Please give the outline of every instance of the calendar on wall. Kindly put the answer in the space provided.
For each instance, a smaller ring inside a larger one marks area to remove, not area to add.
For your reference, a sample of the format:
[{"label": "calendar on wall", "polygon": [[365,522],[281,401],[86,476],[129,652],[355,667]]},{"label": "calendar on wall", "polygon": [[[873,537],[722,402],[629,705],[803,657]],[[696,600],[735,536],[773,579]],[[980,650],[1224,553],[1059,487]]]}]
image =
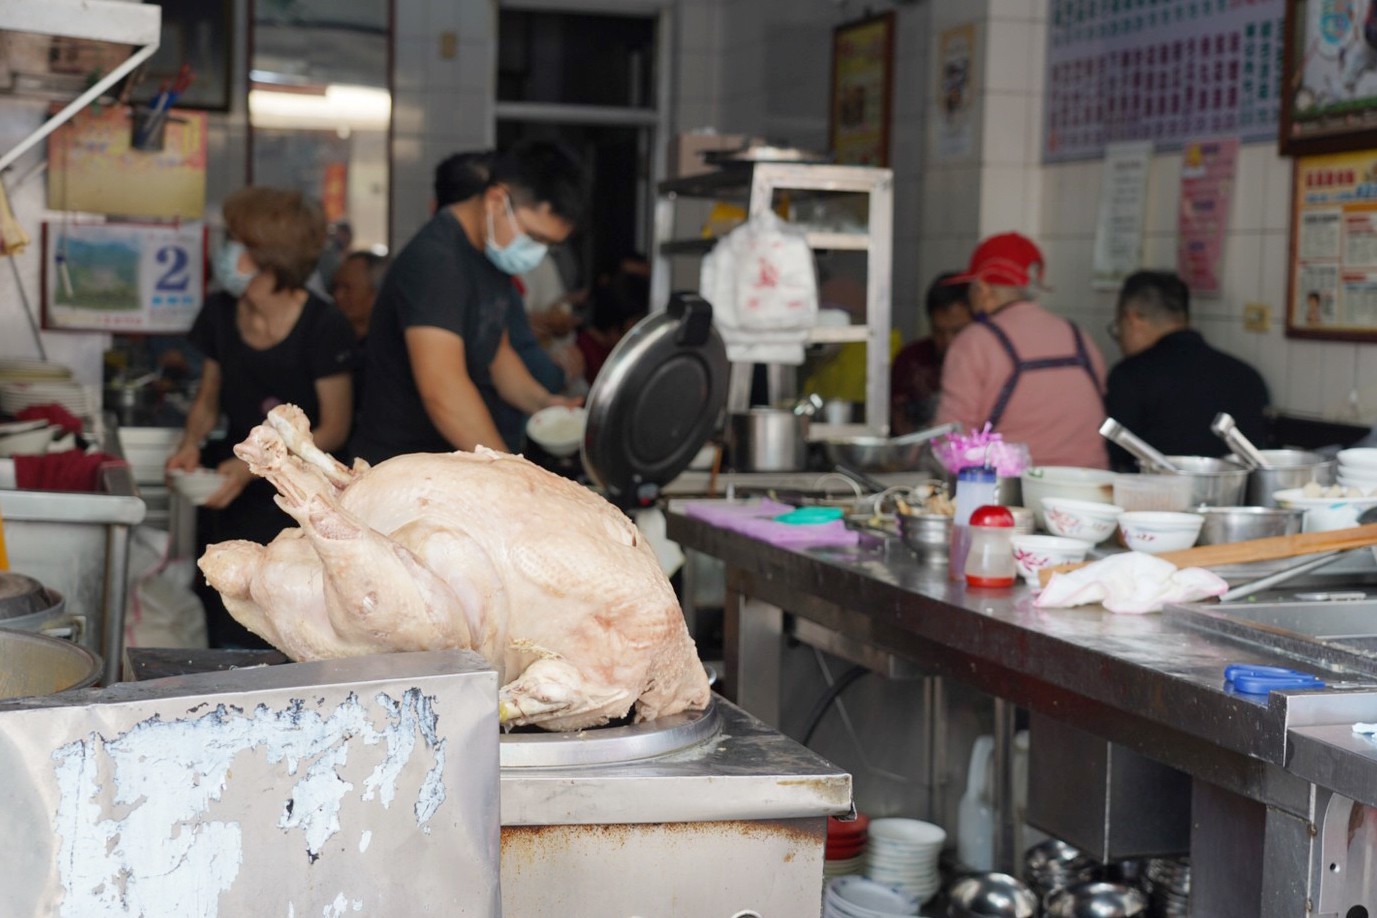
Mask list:
[{"label": "calendar on wall", "polygon": [[1110,142],[1149,141],[1158,149],[1181,148],[1188,139],[1211,135],[1234,135],[1245,141],[1274,139],[1277,135],[1285,0],[1050,0],[1043,144],[1043,159],[1049,162],[1100,158]]}]

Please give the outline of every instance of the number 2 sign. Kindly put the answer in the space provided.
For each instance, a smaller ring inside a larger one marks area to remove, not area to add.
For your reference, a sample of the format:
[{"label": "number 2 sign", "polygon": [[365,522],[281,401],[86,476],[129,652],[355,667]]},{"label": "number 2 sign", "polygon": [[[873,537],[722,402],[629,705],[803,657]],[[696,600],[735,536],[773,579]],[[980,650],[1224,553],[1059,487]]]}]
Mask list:
[{"label": "number 2 sign", "polygon": [[205,230],[203,223],[166,225],[107,222],[100,224],[45,223],[43,227],[44,255],[43,294],[45,327],[52,329],[153,333],[187,332],[201,306],[204,294]]}]

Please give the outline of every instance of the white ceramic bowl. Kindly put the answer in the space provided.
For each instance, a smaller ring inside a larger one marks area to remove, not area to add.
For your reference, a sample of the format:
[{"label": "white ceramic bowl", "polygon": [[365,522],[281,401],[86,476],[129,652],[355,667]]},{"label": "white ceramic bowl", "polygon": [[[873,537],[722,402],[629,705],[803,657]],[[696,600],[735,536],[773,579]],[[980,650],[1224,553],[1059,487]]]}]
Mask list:
[{"label": "white ceramic bowl", "polygon": [[1194,513],[1155,511],[1124,512],[1119,518],[1119,527],[1123,535],[1125,544],[1132,550],[1153,554],[1183,550],[1194,545],[1204,524],[1204,517]]},{"label": "white ceramic bowl", "polygon": [[1114,474],[1104,470],[1074,467],[1043,466],[1028,469],[1021,476],[1023,505],[1034,511],[1038,525],[1043,529],[1047,528],[1042,505],[1044,499],[1050,497],[1063,497],[1108,504],[1112,503]]},{"label": "white ceramic bowl", "polygon": [[1030,585],[1039,586],[1039,573],[1044,568],[1082,562],[1093,546],[1086,541],[1058,536],[1032,535],[1016,535],[1012,540],[1015,565],[1019,573]]},{"label": "white ceramic bowl", "polygon": [[0,457],[9,457],[17,455],[26,455],[45,454],[56,435],[62,431],[59,427],[46,425],[35,429],[0,436]]},{"label": "white ceramic bowl", "polygon": [[855,907],[850,910],[861,914],[906,915],[917,915],[920,905],[918,899],[895,888],[863,877],[851,876],[834,879],[828,885],[827,898]]},{"label": "white ceramic bowl", "polygon": [[176,470],[170,472],[171,486],[182,496],[196,506],[200,506],[224,484],[224,478],[218,472],[208,469],[199,469],[192,472]]},{"label": "white ceramic bowl", "polygon": [[1123,508],[1110,504],[1066,498],[1047,497],[1043,499],[1043,510],[1048,530],[1054,535],[1077,539],[1096,544],[1108,538],[1116,529],[1118,517],[1125,512]]},{"label": "white ceramic bowl", "polygon": [[569,456],[578,450],[583,439],[586,422],[586,410],[580,407],[553,406],[537,412],[528,420],[526,428],[527,435],[551,455],[559,457]]},{"label": "white ceramic bowl", "polygon": [[1358,517],[1364,511],[1377,505],[1377,496],[1360,498],[1320,497],[1306,497],[1302,488],[1274,491],[1273,498],[1279,506],[1285,508],[1297,508],[1305,510],[1302,532],[1318,532],[1349,528],[1358,525]]},{"label": "white ceramic bowl", "polygon": [[1371,472],[1377,472],[1377,448],[1351,448],[1337,452],[1338,465],[1339,471],[1350,470],[1363,470]]}]

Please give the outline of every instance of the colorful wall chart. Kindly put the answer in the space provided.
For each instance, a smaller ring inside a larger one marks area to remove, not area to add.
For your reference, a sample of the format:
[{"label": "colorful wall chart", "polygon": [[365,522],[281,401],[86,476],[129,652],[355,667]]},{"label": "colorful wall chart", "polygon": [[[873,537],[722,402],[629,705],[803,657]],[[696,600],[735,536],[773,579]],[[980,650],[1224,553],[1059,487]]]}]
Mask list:
[{"label": "colorful wall chart", "polygon": [[1362,151],[1297,157],[1294,164],[1290,281],[1287,334],[1294,337],[1377,340],[1377,152]]},{"label": "colorful wall chart", "polygon": [[1140,140],[1153,141],[1158,149],[1179,148],[1190,138],[1215,134],[1238,135],[1243,141],[1273,139],[1277,133],[1285,3],[1281,0],[1050,0],[1043,157],[1046,162],[1099,158],[1108,143]]},{"label": "colorful wall chart", "polygon": [[43,228],[44,257],[43,290],[45,328],[121,332],[187,332],[200,309],[204,296],[205,228],[203,223],[190,222],[177,225],[117,223],[93,224],[44,223]]}]

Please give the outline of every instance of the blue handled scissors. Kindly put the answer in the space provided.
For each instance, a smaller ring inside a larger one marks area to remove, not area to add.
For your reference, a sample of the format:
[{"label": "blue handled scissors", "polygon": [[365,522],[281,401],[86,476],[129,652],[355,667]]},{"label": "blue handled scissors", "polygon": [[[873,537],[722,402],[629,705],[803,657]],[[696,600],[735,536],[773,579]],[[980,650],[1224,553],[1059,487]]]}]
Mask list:
[{"label": "blue handled scissors", "polygon": [[1325,688],[1325,682],[1313,674],[1280,667],[1250,664],[1233,664],[1226,667],[1224,673],[1227,687],[1241,694],[1256,695],[1265,695],[1275,690],[1296,690]]}]

